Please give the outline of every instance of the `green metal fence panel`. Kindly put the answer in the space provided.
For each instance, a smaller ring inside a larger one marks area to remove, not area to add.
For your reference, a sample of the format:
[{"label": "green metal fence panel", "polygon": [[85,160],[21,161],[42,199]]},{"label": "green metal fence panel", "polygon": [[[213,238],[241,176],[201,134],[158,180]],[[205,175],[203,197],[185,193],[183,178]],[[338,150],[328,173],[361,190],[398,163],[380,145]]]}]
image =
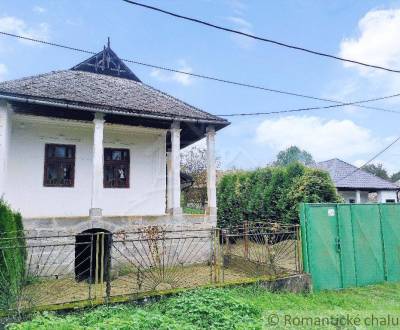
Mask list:
[{"label": "green metal fence panel", "polygon": [[309,273],[310,272],[309,267],[309,261],[307,245],[306,224],[306,206],[303,202],[300,206],[300,224],[301,244],[302,249],[301,254],[302,258],[301,260],[303,263],[303,271],[307,273]]},{"label": "green metal fence panel", "polygon": [[386,279],[391,282],[400,281],[400,209],[398,205],[394,204],[381,204],[380,207],[381,219],[382,235],[384,243],[384,253],[386,269]]},{"label": "green metal fence panel", "polygon": [[340,256],[342,275],[342,280],[343,288],[353,287],[357,285],[356,279],[356,275],[354,255],[354,246],[352,225],[351,210],[351,204],[338,204],[337,207],[338,216],[337,214],[339,232],[340,248]]},{"label": "green metal fence panel", "polygon": [[304,204],[300,207],[304,270],[312,275],[315,290],[328,289],[336,289],[380,283],[387,281],[400,281],[400,204]]},{"label": "green metal fence panel", "polygon": [[340,259],[339,255],[337,213],[336,205],[329,206],[313,205],[309,205],[306,209],[305,215],[306,217],[305,225],[307,240],[308,259],[309,269],[312,276],[313,286],[316,290],[327,289],[334,289],[342,287]]},{"label": "green metal fence panel", "polygon": [[360,286],[383,282],[385,278],[383,250],[383,243],[381,237],[381,231],[379,205],[375,204],[353,204],[351,207],[354,241],[354,245],[357,285]]}]

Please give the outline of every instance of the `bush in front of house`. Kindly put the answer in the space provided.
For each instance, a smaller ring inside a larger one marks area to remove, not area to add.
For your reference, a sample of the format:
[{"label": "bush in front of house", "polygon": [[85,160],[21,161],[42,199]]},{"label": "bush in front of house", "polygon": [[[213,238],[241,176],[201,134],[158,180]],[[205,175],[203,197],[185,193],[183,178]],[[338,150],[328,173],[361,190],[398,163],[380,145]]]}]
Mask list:
[{"label": "bush in front of house", "polygon": [[324,203],[329,202],[340,202],[341,200],[328,174],[320,170],[306,167],[298,162],[285,167],[270,167],[262,168],[252,171],[238,171],[224,175],[219,182],[217,189],[218,211],[218,226],[223,227],[238,225],[245,221],[283,222],[290,224],[298,223],[298,204],[304,202]]},{"label": "bush in front of house", "polygon": [[250,329],[258,330],[262,328],[262,316],[261,309],[249,302],[245,303],[233,292],[228,289],[221,289],[210,288],[185,292],[139,308],[134,305],[103,306],[98,308],[68,315],[59,315],[52,313],[36,314],[32,320],[27,322],[9,325],[7,329],[14,330],[42,329],[46,330],[61,329],[93,329],[106,330],[110,329],[171,330],[230,329]]},{"label": "bush in front of house", "polygon": [[22,218],[20,214],[12,211],[8,205],[2,200],[0,200],[0,309],[4,309],[12,307],[20,293],[25,275],[25,268],[26,252],[24,234],[23,229]]}]

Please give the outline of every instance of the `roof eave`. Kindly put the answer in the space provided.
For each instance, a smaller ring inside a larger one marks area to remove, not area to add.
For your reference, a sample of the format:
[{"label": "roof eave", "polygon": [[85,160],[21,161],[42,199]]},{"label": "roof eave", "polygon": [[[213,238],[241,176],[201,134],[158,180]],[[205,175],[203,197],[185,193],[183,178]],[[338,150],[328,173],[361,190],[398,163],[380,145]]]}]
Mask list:
[{"label": "roof eave", "polygon": [[379,187],[381,188],[373,187],[364,187],[346,186],[336,186],[335,184],[335,187],[339,190],[351,190],[370,191],[375,191],[373,190],[380,191],[378,190],[387,191],[395,191],[400,190],[400,187],[384,187],[386,188]]},{"label": "roof eave", "polygon": [[186,122],[206,124],[220,126],[216,128],[219,129],[230,125],[230,122],[221,118],[220,120],[216,120],[175,116],[171,116],[159,114],[154,114],[134,112],[130,109],[122,109],[107,107],[102,108],[100,105],[81,105],[73,104],[65,100],[45,99],[38,98],[30,96],[11,94],[0,92],[0,98],[9,101],[19,102],[33,104],[79,110],[104,113],[115,114],[131,117],[136,117],[160,120],[166,120]]}]

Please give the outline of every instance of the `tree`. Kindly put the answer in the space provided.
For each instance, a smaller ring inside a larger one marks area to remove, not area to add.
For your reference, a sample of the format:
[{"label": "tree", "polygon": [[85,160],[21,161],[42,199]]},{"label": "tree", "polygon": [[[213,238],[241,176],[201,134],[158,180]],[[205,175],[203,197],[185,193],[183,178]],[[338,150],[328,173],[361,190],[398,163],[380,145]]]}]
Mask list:
[{"label": "tree", "polygon": [[283,218],[285,222],[293,223],[298,221],[299,203],[338,203],[343,202],[342,197],[338,195],[335,187],[328,173],[315,169],[307,168],[302,176],[297,177],[293,182],[293,183],[288,190],[284,201],[286,204],[286,211]]},{"label": "tree", "polygon": [[276,161],[274,163],[275,166],[286,166],[295,162],[297,162],[301,163],[305,165],[311,165],[315,163],[311,154],[304,150],[302,150],[298,147],[296,146],[292,146],[278,153]]},{"label": "tree", "polygon": [[374,164],[369,164],[362,167],[363,170],[381,178],[386,180],[390,180],[389,176],[386,169],[382,166],[384,165],[380,163],[376,165]]},{"label": "tree", "polygon": [[217,191],[218,209],[218,226],[227,227],[241,224],[244,220],[260,222],[299,223],[298,210],[299,203],[306,202],[325,203],[330,202],[335,203],[343,200],[337,193],[333,183],[328,173],[317,169],[309,168],[299,163],[294,163],[288,166],[269,167],[248,171],[241,171],[225,174],[218,183]]},{"label": "tree", "polygon": [[397,173],[393,173],[390,178],[390,179],[392,182],[396,182],[400,180],[400,172],[395,172]]},{"label": "tree", "polygon": [[[201,208],[204,208],[207,200],[207,150],[204,148],[195,146],[183,152],[181,156],[181,171],[187,174],[193,178],[193,185],[187,189],[183,193],[184,202],[185,204],[189,203]],[[219,166],[219,161],[217,158],[216,163],[217,169]]]}]

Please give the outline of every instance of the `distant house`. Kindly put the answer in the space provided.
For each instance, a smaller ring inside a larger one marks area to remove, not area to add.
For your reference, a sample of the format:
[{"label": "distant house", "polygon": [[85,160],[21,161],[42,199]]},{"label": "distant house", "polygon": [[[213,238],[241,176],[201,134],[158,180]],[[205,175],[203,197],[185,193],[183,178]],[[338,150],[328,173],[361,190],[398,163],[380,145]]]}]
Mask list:
[{"label": "distant house", "polygon": [[400,187],[389,181],[383,179],[365,171],[361,170],[354,166],[339,159],[333,159],[317,163],[316,167],[329,173],[332,180],[336,187],[338,192],[344,199],[348,203],[367,203],[371,201],[370,195],[375,192],[376,200],[374,201],[381,203],[398,202],[397,193]]}]

